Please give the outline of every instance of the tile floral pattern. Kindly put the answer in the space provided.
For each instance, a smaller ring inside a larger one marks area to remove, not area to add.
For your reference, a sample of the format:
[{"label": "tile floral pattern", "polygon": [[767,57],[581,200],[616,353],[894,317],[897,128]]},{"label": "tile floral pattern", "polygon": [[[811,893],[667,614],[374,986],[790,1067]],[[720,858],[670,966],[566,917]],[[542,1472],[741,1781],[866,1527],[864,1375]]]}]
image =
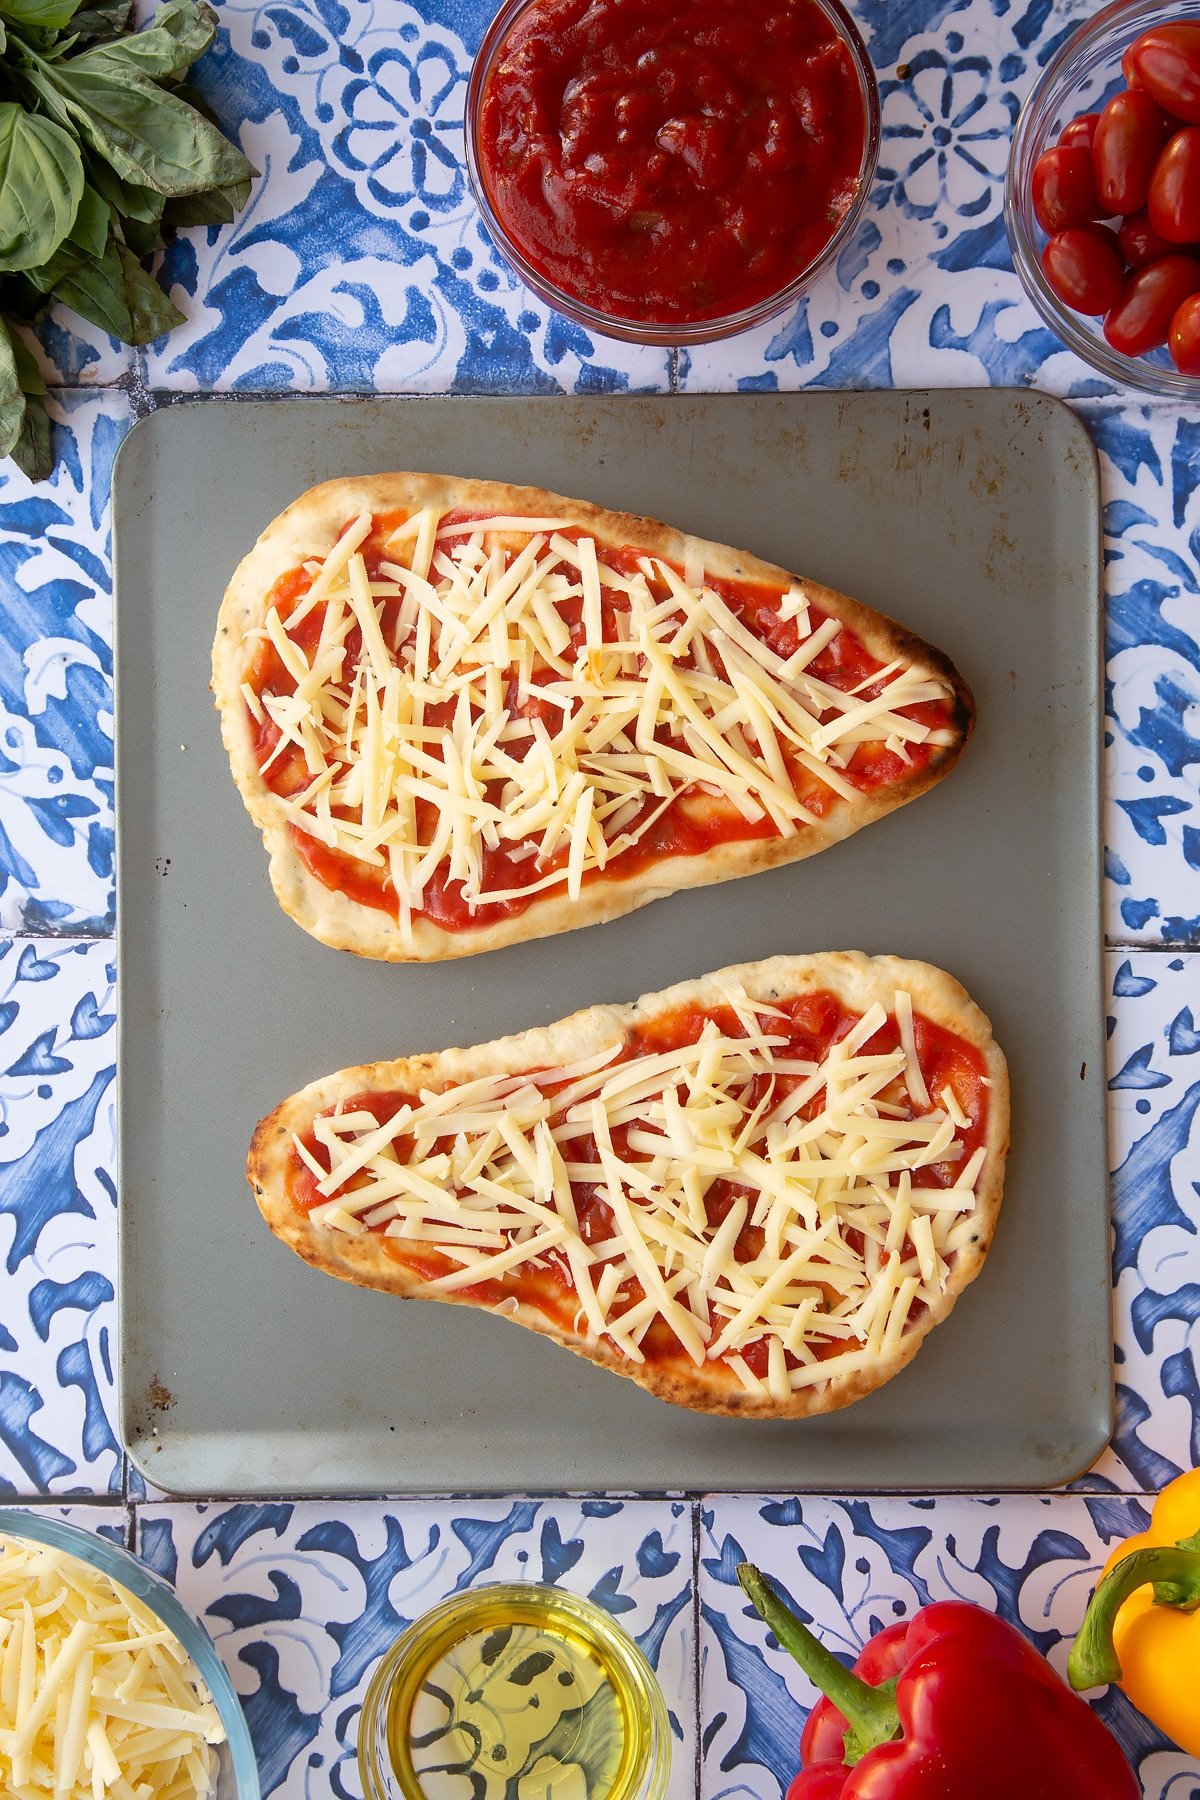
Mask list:
[{"label": "tile floral pattern", "polygon": [[1116,1328],[1116,1428],[1111,1448],[1089,1479],[1110,1477],[1120,1486],[1154,1491],[1183,1470],[1200,1464],[1200,1264],[1196,1249],[1200,1220],[1200,956],[1108,952],[1111,1003],[1109,1048],[1110,1144],[1114,1230],[1113,1267]]},{"label": "tile floral pattern", "polygon": [[133,348],[122,344],[62,305],[52,306],[34,325],[19,328],[48,385],[69,388],[111,386],[131,378],[136,367]]},{"label": "tile floral pattern", "polygon": [[[657,1662],[676,1730],[670,1800],[775,1800],[795,1770],[797,1736],[812,1695],[746,1606],[732,1572],[742,1554],[756,1559],[848,1654],[877,1626],[939,1594],[963,1593],[1017,1621],[1057,1665],[1107,1549],[1142,1522],[1149,1494],[1200,1457],[1200,428],[1191,411],[1113,393],[1044,330],[1010,268],[1000,211],[1006,146],[1021,99],[1064,35],[1095,8],[1080,0],[852,0],[882,86],[881,166],[859,231],[831,274],[791,314],[741,339],[675,356],[593,337],[547,310],[509,275],[483,232],[465,180],[461,125],[467,73],[493,0],[220,0],[221,34],[196,76],[212,108],[264,173],[235,227],[184,233],[163,257],[162,274],[188,323],[136,357],[56,310],[37,332],[61,457],[53,480],[34,489],[7,465],[0,472],[0,1501],[64,1505],[72,1495],[112,1499],[65,1510],[97,1530],[137,1533],[138,1546],[209,1626],[244,1697],[268,1794],[357,1798],[354,1726],[370,1664],[403,1623],[451,1590],[494,1578],[549,1578],[607,1604]],[[1112,1448],[1070,1492],[1044,1497],[798,1500],[188,1503],[158,1497],[124,1464],[113,1430],[115,1244],[112,625],[109,481],[113,456],[146,387],[169,394],[313,391],[602,392],[1029,383],[1071,399],[1092,431],[1102,459],[1107,620],[1105,865],[1117,1422]],[[1200,1772],[1109,1692],[1095,1701],[1136,1764],[1148,1800],[1200,1800]]]},{"label": "tile floral pattern", "polygon": [[1082,409],[1102,457],[1107,620],[1106,777],[1106,928],[1109,941],[1200,945],[1200,424],[1194,412],[1165,405],[1094,405]]},{"label": "tile floral pattern", "polygon": [[128,424],[128,407],[123,394],[62,393],[49,399],[59,463],[50,481],[32,485],[9,461],[0,465],[0,849],[0,930],[60,933],[111,932],[113,917],[113,816],[112,592],[109,493],[112,461]]},{"label": "tile floral pattern", "polygon": [[116,1214],[114,1097],[115,973],[111,944],[25,939],[0,946],[0,1249],[4,1303],[0,1310],[0,1499],[121,1491],[123,1459],[110,1422],[114,1415]]},{"label": "tile floral pattern", "polygon": [[264,1793],[292,1800],[327,1792],[349,1800],[362,1795],[354,1762],[359,1711],[373,1665],[408,1623],[448,1596],[489,1582],[546,1582],[590,1598],[605,1608],[641,1647],[658,1673],[673,1731],[668,1800],[683,1800],[694,1793],[695,1743],[691,1507],[683,1503],[594,1499],[460,1503],[350,1503],[336,1507],[286,1502],[219,1506],[144,1505],[137,1515],[137,1549],[206,1623],[241,1694],[255,1743]]}]

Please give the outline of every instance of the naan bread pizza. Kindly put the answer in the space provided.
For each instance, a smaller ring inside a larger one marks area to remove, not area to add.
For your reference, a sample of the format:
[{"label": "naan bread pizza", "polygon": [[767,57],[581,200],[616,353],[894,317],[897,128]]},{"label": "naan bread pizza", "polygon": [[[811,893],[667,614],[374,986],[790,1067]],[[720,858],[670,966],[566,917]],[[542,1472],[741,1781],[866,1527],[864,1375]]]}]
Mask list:
[{"label": "naan bread pizza", "polygon": [[422,473],[330,481],[305,495],[271,524],[237,570],[220,608],[212,680],[234,778],[269,851],[271,880],[283,909],[324,944],[395,962],[452,958],[616,917],[663,895],[809,857],[927,791],[954,765],[973,725],[971,692],[946,656],[869,607],[734,549],[538,489]]},{"label": "naan bread pizza", "polygon": [[1010,1133],[1007,1066],[984,1014],[952,977],[924,963],[829,952],[732,967],[623,1006],[597,1006],[551,1025],[479,1046],[351,1068],[314,1082],[259,1123],[249,1155],[248,1176],[270,1230],[318,1270],[398,1296],[474,1305],[544,1335],[665,1400],[714,1414],[787,1419],[831,1411],[868,1394],[901,1370],[979,1272],[995,1231]]}]

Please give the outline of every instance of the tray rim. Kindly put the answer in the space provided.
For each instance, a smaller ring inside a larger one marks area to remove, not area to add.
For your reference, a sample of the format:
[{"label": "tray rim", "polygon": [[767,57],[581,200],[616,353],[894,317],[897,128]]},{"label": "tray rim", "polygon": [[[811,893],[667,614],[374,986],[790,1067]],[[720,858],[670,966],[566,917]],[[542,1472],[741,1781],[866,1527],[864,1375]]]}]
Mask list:
[{"label": "tray rim", "polygon": [[[155,404],[127,432],[115,454],[112,472],[114,733],[114,877],[116,897],[117,1119],[115,1175],[120,1202],[126,1125],[121,1099],[129,1026],[123,978],[130,954],[122,840],[121,669],[120,546],[125,505],[118,504],[126,447],[139,436],[153,438],[163,416],[196,414],[209,408],[289,406],[313,412],[367,408],[374,412],[451,403],[468,413],[481,404],[567,409],[583,403],[633,405],[673,412],[693,402],[734,408],[754,399],[833,404],[849,399],[901,402],[911,408],[928,399],[968,398],[984,405],[1008,403],[1053,416],[1073,435],[1084,457],[1093,527],[1094,581],[1088,581],[1086,621],[1091,650],[1088,701],[1095,706],[1095,725],[1087,772],[1091,816],[1089,910],[1097,926],[1088,963],[1098,1005],[1096,1040],[1104,1068],[1104,958],[1107,947],[1102,912],[1103,852],[1104,606],[1102,493],[1098,450],[1082,418],[1059,397],[1019,387],[804,389],[745,394],[738,391],[593,395],[453,392],[384,394],[366,392],[246,394],[214,392],[182,396],[150,390]],[[367,1498],[403,1501],[501,1498],[518,1494],[549,1498],[590,1496],[688,1500],[743,1491],[739,1488],[708,1485],[578,1488],[530,1483],[517,1488],[480,1484],[452,1488],[412,1486],[379,1490],[358,1486],[287,1486],[268,1481],[218,1488],[181,1483],[164,1487],[153,1463],[153,1437],[140,1428],[127,1387],[126,1326],[129,1304],[123,1273],[132,1234],[126,1208],[117,1204],[118,1340],[115,1361],[116,1421],[123,1450],[151,1489],[179,1499],[259,1499],[282,1493],[305,1500]],[[848,1486],[799,1482],[754,1484],[755,1493],[889,1496],[1043,1494],[1085,1477],[1112,1440],[1116,1418],[1114,1346],[1109,1328],[1103,1405],[1084,1459],[1063,1462],[1045,1482],[948,1483],[928,1480],[918,1485],[860,1479]],[[1111,1120],[1107,1098],[1103,1107],[1104,1217],[1111,1229]]]}]

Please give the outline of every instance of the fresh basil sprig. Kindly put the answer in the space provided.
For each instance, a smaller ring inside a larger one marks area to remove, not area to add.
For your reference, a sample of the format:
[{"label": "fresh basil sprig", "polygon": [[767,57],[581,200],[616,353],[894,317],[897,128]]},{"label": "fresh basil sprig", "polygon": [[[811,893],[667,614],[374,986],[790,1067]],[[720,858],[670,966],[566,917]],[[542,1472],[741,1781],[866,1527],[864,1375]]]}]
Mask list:
[{"label": "fresh basil sprig", "polygon": [[182,78],[215,37],[216,15],[206,0],[165,0],[147,27],[135,32],[129,0],[0,0],[0,198],[0,457],[10,455],[35,480],[50,473],[52,462],[44,383],[13,323],[29,321],[56,300],[126,344],[148,344],[183,318],[143,264],[179,225],[228,223],[245,204],[256,169],[222,133]]}]

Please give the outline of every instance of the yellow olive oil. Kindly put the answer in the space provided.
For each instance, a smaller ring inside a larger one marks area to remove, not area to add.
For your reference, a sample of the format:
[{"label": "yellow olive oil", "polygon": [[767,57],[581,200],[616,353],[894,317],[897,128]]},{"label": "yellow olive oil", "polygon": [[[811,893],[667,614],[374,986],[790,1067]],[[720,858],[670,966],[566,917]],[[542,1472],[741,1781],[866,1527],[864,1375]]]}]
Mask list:
[{"label": "yellow olive oil", "polygon": [[[661,1800],[668,1772],[669,1744],[665,1706],[652,1671],[637,1647],[603,1610],[564,1591],[521,1584],[480,1588],[455,1597],[412,1626],[377,1670],[374,1687],[397,1652],[385,1693],[376,1696],[378,1750],[385,1748],[389,1780],[378,1792],[411,1800]],[[363,1769],[366,1792],[373,1793],[369,1770]]]}]

